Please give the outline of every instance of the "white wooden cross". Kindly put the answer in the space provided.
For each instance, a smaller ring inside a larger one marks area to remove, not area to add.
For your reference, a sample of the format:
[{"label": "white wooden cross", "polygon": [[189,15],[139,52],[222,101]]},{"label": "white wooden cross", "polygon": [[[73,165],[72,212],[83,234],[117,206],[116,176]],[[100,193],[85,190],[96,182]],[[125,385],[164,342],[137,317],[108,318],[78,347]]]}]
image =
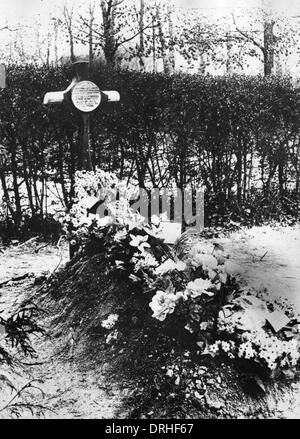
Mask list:
[{"label": "white wooden cross", "polygon": [[63,91],[47,92],[44,97],[44,103],[45,105],[65,103],[80,114],[82,118],[83,124],[82,147],[86,157],[85,170],[92,170],[91,154],[89,140],[90,125],[89,125],[91,113],[98,108],[101,103],[114,102],[120,101],[120,94],[116,91],[103,91],[94,83],[88,80],[89,74],[89,65],[88,61],[78,61],[72,64],[76,75],[68,87]]}]

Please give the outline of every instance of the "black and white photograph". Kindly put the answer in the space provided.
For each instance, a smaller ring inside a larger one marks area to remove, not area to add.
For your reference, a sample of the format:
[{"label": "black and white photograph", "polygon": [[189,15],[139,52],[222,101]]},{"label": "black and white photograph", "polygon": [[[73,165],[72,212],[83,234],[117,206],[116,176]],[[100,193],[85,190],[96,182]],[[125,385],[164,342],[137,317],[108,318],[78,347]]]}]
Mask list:
[{"label": "black and white photograph", "polygon": [[300,419],[300,2],[289,0],[0,0],[0,420],[98,420],[104,434],[139,436],[163,434],[199,435],[202,420],[249,420]]}]

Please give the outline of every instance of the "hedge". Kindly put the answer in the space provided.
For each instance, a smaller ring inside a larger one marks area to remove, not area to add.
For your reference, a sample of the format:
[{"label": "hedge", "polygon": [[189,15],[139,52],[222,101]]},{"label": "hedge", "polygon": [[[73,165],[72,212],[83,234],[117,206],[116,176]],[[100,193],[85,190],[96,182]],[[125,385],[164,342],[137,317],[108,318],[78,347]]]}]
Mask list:
[{"label": "hedge", "polygon": [[[91,72],[91,79],[103,90],[119,90],[122,102],[99,107],[92,115],[91,136],[93,166],[99,166],[108,171],[116,172],[120,178],[127,178],[138,183],[142,187],[162,187],[174,182],[180,187],[204,185],[206,189],[207,223],[227,219],[254,222],[281,217],[298,218],[300,158],[299,137],[300,118],[299,114],[300,94],[293,87],[290,78],[233,76],[219,77],[180,74],[170,75],[108,70],[95,66]],[[49,68],[30,65],[20,66],[10,65],[7,74],[7,88],[0,92],[0,113],[1,179],[8,216],[18,228],[24,220],[24,214],[29,217],[46,216],[45,203],[38,182],[52,180],[62,185],[62,195],[65,206],[70,207],[73,195],[72,186],[75,170],[80,168],[80,118],[64,105],[49,107],[42,106],[45,92],[65,89],[71,80],[70,67]],[[26,212],[18,190],[20,178],[27,187]]]}]

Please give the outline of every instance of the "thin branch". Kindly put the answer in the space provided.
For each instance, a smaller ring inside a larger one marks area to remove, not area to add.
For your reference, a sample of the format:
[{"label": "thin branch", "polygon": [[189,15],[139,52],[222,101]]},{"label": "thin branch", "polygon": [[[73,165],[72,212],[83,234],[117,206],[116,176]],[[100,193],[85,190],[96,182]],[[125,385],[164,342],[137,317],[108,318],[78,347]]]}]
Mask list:
[{"label": "thin branch", "polygon": [[123,44],[128,42],[132,40],[136,37],[142,33],[147,29],[153,25],[154,20],[153,18],[152,22],[147,25],[142,29],[135,33],[135,34],[128,38],[123,40],[120,42],[116,44],[117,48]]},{"label": "thin branch", "polygon": [[15,32],[19,30],[21,28],[17,28],[13,29],[11,28],[7,25],[5,26],[1,28],[0,27],[0,31],[7,30],[10,32]]},{"label": "thin branch", "polygon": [[[116,43],[115,51],[122,45],[126,43],[131,41],[146,30],[152,26],[155,19],[154,19],[146,25],[143,29],[139,29],[136,33],[127,38]],[[103,40],[104,38],[104,34],[94,29],[92,30],[94,34],[99,37]],[[83,33],[87,36],[89,35],[88,32],[73,25],[73,28]],[[74,35],[73,37],[77,40],[81,41],[82,42],[88,42],[84,40],[84,37],[80,38],[80,37]],[[88,26],[88,22],[81,16],[81,20],[84,25]],[[80,24],[82,23],[78,20],[75,20]]]},{"label": "thin branch", "polygon": [[[31,384],[35,383],[33,382],[39,382],[39,380],[35,379],[32,380],[24,385],[21,389],[17,391],[17,392],[14,396],[5,406],[0,409],[0,412],[4,411],[7,408],[12,405],[12,403],[15,399],[19,397],[24,390],[30,388],[37,388]],[[40,388],[39,390],[42,392],[42,391]]]},{"label": "thin branch", "polygon": [[259,43],[251,36],[249,35],[245,32],[240,29],[239,28],[236,23],[236,21],[233,13],[231,13],[235,27],[236,27],[236,29],[242,36],[250,41],[256,46],[264,53],[265,53],[265,48]]}]

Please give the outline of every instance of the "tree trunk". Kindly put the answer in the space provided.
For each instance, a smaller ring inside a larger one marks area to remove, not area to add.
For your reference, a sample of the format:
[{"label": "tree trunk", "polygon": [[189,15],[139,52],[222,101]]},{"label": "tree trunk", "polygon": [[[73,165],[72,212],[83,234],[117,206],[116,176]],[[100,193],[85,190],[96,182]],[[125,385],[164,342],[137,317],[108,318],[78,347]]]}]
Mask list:
[{"label": "tree trunk", "polygon": [[152,52],[153,66],[153,72],[156,73],[156,40],[155,27],[154,20],[153,18],[152,31],[152,48],[153,54]]},{"label": "tree trunk", "polygon": [[71,34],[70,37],[70,58],[72,63],[74,63],[76,60],[74,50],[74,45],[73,34]]},{"label": "tree trunk", "polygon": [[65,22],[67,29],[69,37],[70,53],[70,58],[72,63],[76,61],[74,49],[74,45],[73,26],[73,5],[72,8],[70,12],[66,6],[64,8],[63,14],[64,13]]},{"label": "tree trunk", "polygon": [[171,5],[169,3],[168,8],[168,18],[169,36],[170,40],[169,45],[169,57],[168,55],[169,69],[170,73],[174,73],[175,69],[175,59],[174,40],[174,30],[173,26],[172,9]]},{"label": "tree trunk", "polygon": [[231,60],[232,54],[232,46],[233,48],[232,42],[230,39],[230,35],[228,32],[226,35],[226,73],[229,75],[233,73],[234,73],[232,67],[232,58]]},{"label": "tree trunk", "polygon": [[3,193],[5,202],[10,213],[14,221],[15,221],[15,218],[16,214],[11,202],[7,186],[5,176],[5,171],[1,169],[0,170],[0,178],[2,185]]},{"label": "tree trunk", "polygon": [[158,5],[156,5],[156,15],[157,19],[158,33],[161,50],[161,55],[163,62],[163,69],[164,73],[168,74],[169,72],[169,64],[166,51],[166,43],[162,25],[161,13],[160,9]]},{"label": "tree trunk", "polygon": [[138,54],[140,67],[140,71],[143,72],[145,69],[144,55],[145,51],[144,34],[143,29],[144,31],[144,19],[145,7],[144,0],[140,0],[140,6],[139,25],[139,33],[140,31],[139,38],[139,49]]},{"label": "tree trunk", "polygon": [[94,58],[93,43],[93,29],[94,19],[95,3],[93,3],[93,6],[90,2],[89,9],[89,64],[91,67]]},{"label": "tree trunk", "polygon": [[54,50],[55,62],[55,66],[58,66],[58,24],[59,23],[55,22],[54,27]]},{"label": "tree trunk", "polygon": [[113,0],[106,1],[102,0],[101,2],[101,6],[103,22],[103,33],[104,41],[103,50],[106,62],[108,66],[114,67],[115,65],[116,46],[115,35],[115,22],[114,24],[115,19],[114,14],[115,16],[115,8]]},{"label": "tree trunk", "polygon": [[239,147],[238,148],[236,152],[237,165],[237,178],[236,182],[237,188],[237,202],[240,203],[241,203],[242,199],[242,169],[243,163],[242,158],[242,143],[239,135],[237,147]]},{"label": "tree trunk", "polygon": [[285,149],[284,144],[281,144],[280,147],[278,154],[278,178],[279,190],[280,200],[284,195],[284,187],[285,179],[284,174],[286,158],[286,153]]},{"label": "tree trunk", "polygon": [[16,227],[18,227],[21,221],[22,217],[21,200],[19,191],[18,178],[18,168],[16,155],[16,151],[14,150],[11,155],[12,174],[13,178],[13,185],[15,201],[15,205],[16,209],[15,214],[16,212],[15,223]]},{"label": "tree trunk", "polygon": [[264,24],[264,53],[263,51],[264,57],[264,74],[265,76],[269,76],[273,73],[274,67],[274,44],[275,46],[274,26],[275,22],[271,19],[267,19]]}]

